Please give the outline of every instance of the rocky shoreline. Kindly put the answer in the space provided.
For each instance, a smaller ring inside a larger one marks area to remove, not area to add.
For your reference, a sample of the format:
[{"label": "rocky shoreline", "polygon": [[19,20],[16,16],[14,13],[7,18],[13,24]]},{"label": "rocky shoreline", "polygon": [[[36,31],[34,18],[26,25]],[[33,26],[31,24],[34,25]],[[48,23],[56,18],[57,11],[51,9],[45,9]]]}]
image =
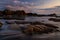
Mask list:
[{"label": "rocky shoreline", "polygon": [[[55,32],[60,30],[57,29],[60,28],[51,24],[47,24],[40,22],[30,22],[22,21],[24,22],[18,21],[12,22],[6,21],[7,24],[12,24],[17,23],[15,24],[20,24],[24,25],[25,24],[30,24],[25,27],[19,26],[20,27],[16,26],[14,27],[13,25],[11,28],[15,29],[19,30],[17,29],[22,29],[20,30],[24,33],[30,34],[31,32],[31,34],[36,33],[40,34],[38,33],[42,34],[40,33],[44,34],[43,33]],[[17,28],[15,28],[15,27],[16,27]]]},{"label": "rocky shoreline", "polygon": [[[22,24],[25,25],[25,24],[29,24],[30,25],[22,26],[21,25],[18,27],[18,25],[17,26],[12,26],[12,27],[10,26],[8,29],[10,29],[10,30],[14,30],[14,31],[4,31],[4,32],[0,32],[0,38],[1,40],[12,40],[13,39],[13,40],[28,40],[29,39],[29,40],[45,40],[45,39],[48,39],[51,40],[52,38],[50,39],[50,38],[43,38],[43,39],[42,38],[33,38],[35,35],[39,35],[40,36],[44,34],[50,34],[50,33],[54,33],[54,32],[60,32],[58,29],[59,27],[56,26],[51,24],[46,24],[41,22],[37,22],[37,21],[36,22],[28,22],[26,21],[24,22],[24,21],[22,22],[21,21],[15,21],[15,22],[11,21],[10,22],[9,21],[6,21],[7,24],[7,26],[8,24],[13,24],[16,23],[16,24]],[[2,26],[1,26],[2,27]],[[10,27],[11,27],[11,28]],[[18,30],[19,29],[19,30]],[[18,32],[17,31],[18,31]],[[54,38],[53,38],[54,39]]]}]

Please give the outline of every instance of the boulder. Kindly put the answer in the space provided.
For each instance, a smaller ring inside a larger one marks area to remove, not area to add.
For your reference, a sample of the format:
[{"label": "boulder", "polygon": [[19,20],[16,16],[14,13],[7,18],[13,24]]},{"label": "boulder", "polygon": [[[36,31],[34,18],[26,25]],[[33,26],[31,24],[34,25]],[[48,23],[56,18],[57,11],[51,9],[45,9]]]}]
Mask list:
[{"label": "boulder", "polygon": [[25,34],[42,34],[40,33],[44,34],[42,33],[48,33],[54,31],[54,29],[50,27],[48,27],[44,25],[29,25],[24,31]]}]

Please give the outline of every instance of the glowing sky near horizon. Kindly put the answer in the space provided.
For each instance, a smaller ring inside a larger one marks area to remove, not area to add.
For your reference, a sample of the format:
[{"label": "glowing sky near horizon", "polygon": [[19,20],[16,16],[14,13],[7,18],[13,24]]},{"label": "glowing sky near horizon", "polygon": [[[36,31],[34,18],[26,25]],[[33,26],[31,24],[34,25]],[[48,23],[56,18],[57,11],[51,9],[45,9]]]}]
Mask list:
[{"label": "glowing sky near horizon", "polygon": [[[43,0],[43,1],[40,6],[40,2],[38,0],[36,8],[51,8],[56,6],[60,6],[60,0]],[[38,6],[38,4],[39,4],[39,5]]]},{"label": "glowing sky near horizon", "polygon": [[[0,0],[0,10],[7,8],[11,9],[12,10],[25,10],[27,12],[31,12],[33,9],[34,11],[32,12],[35,12],[35,11],[38,12],[42,13],[47,12],[45,13],[54,12],[60,13],[58,10],[57,12],[57,9],[60,10],[60,0]],[[41,9],[39,10],[38,10],[36,9]],[[40,10],[42,9],[44,10]],[[49,10],[48,11],[48,9],[49,9]]]},{"label": "glowing sky near horizon", "polygon": [[[20,0],[20,1],[24,2],[33,3],[35,5],[34,8],[39,8],[37,9],[41,8],[40,9],[46,8],[50,8],[56,6],[60,6],[60,0]],[[19,1],[19,0],[18,0],[18,1]]]}]

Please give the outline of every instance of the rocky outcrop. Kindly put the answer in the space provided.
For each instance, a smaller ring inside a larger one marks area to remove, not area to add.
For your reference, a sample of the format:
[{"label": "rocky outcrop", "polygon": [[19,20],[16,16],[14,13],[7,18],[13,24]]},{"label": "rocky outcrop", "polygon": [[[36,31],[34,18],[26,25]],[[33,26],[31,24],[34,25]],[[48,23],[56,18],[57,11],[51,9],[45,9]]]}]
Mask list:
[{"label": "rocky outcrop", "polygon": [[57,29],[53,27],[49,27],[44,25],[28,25],[27,27],[23,32],[23,33],[31,35],[32,34],[40,34],[47,33],[56,32]]}]

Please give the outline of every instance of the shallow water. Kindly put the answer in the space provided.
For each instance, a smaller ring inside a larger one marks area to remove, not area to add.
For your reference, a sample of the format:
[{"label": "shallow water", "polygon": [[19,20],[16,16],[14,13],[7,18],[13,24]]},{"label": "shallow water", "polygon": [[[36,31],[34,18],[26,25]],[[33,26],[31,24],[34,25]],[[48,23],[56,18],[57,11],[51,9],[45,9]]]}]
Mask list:
[{"label": "shallow water", "polygon": [[[60,29],[60,22],[49,21],[48,19],[51,18],[56,18],[54,17],[26,17],[25,20],[8,20],[0,19],[0,20],[3,24],[2,29],[0,32],[0,35],[5,35],[9,34],[7,35],[15,34],[17,34],[11,37],[17,36],[15,37],[20,37],[23,33],[22,34],[20,30],[13,30],[9,29],[11,25],[14,29],[13,25],[14,26],[19,26],[19,24],[14,23],[16,24],[7,24],[4,22],[9,21],[27,21],[32,22],[36,22],[36,21],[45,23],[52,24],[59,27],[59,31]],[[56,32],[47,34],[39,35],[34,35],[30,37],[34,38],[60,38],[60,32],[58,32],[54,33]],[[27,39],[29,39],[28,36]],[[18,34],[19,34],[19,35],[18,36]],[[24,35],[24,37],[25,37],[25,36]]]}]

